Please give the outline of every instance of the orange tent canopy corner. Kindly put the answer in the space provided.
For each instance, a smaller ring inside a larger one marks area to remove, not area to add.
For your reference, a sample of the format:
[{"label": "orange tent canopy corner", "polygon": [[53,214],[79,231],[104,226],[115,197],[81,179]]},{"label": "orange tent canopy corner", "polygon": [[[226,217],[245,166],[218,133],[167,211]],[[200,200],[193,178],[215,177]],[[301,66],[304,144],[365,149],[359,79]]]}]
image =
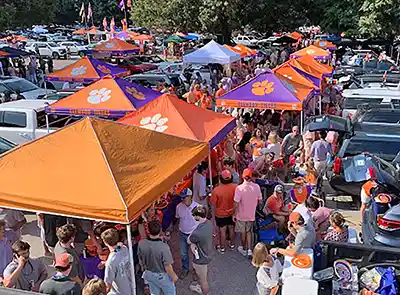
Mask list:
[{"label": "orange tent canopy corner", "polygon": [[[60,130],[18,147],[0,156],[0,170],[3,176],[0,180],[0,206],[24,210],[122,223],[128,223],[137,217],[149,206],[177,183],[192,169],[208,155],[209,149],[208,143],[189,140],[137,127],[99,119],[85,118]],[[55,172],[54,177],[49,176],[51,171]]]}]

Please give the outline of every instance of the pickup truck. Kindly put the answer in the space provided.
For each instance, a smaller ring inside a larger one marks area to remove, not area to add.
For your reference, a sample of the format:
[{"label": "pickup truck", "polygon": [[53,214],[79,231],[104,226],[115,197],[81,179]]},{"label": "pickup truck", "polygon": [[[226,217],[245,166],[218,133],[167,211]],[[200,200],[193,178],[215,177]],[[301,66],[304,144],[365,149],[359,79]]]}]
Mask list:
[{"label": "pickup truck", "polygon": [[[44,108],[55,101],[48,100],[18,100],[0,104],[0,136],[18,145],[38,138],[47,134],[46,116]],[[55,128],[64,126],[68,117],[56,115],[49,115],[50,132],[55,130]]]}]

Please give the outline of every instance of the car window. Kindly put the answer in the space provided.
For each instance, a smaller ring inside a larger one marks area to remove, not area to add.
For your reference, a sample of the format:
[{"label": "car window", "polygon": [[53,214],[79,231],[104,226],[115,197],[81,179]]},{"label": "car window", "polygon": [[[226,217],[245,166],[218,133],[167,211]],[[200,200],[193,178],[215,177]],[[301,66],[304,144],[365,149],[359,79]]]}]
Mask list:
[{"label": "car window", "polygon": [[374,104],[378,104],[382,102],[383,98],[372,98],[346,97],[344,103],[344,109],[357,109],[357,106],[361,104],[367,104],[365,103]]},{"label": "car window", "polygon": [[360,120],[363,122],[370,122],[389,123],[399,123],[400,117],[400,113],[396,112],[392,112],[394,113],[381,113],[383,114],[377,113],[368,113]]},{"label": "car window", "polygon": [[58,45],[57,44],[53,42],[50,42],[47,44],[51,47],[58,47]]},{"label": "car window", "polygon": [[[49,123],[49,127],[57,128],[61,128],[65,126],[69,116],[50,114],[48,116]],[[37,125],[39,129],[45,129],[47,128],[46,119],[46,115],[45,111],[39,111],[41,112],[37,112]]]},{"label": "car window", "polygon": [[356,139],[358,138],[351,138],[344,152],[344,157],[357,155],[363,152],[368,152],[385,160],[389,161],[393,160],[400,149],[399,143],[395,141],[375,140],[372,141],[367,138],[362,138]]},{"label": "car window", "polygon": [[48,46],[45,44],[37,44],[38,48],[45,48]]},{"label": "car window", "polygon": [[397,173],[393,166],[389,165],[386,164],[386,163],[379,161],[379,165],[380,169],[391,175],[392,177],[397,178]]},{"label": "car window", "polygon": [[1,137],[0,138],[0,154],[4,153],[9,150],[15,146],[14,144],[8,141]]},{"label": "car window", "polygon": [[5,86],[1,84],[0,85],[0,93],[3,93],[9,91],[9,89]]},{"label": "car window", "polygon": [[132,59],[128,59],[127,62],[132,65],[138,65],[142,63],[141,61],[135,58],[130,58]]},{"label": "car window", "polygon": [[17,79],[19,80],[5,81],[4,83],[5,85],[14,91],[18,91],[21,93],[25,92],[32,91],[39,89],[39,87],[32,83],[24,79]]},{"label": "car window", "polygon": [[25,127],[27,126],[27,122],[26,113],[24,112],[8,111],[4,111],[3,114],[2,119],[0,122],[0,126],[3,127]]}]

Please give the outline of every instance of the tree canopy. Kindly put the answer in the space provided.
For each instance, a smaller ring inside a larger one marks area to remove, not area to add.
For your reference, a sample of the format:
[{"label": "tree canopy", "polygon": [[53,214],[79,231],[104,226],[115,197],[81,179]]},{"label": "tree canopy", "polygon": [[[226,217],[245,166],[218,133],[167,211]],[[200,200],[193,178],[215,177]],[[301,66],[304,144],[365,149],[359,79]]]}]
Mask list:
[{"label": "tree canopy", "polygon": [[[400,34],[400,5],[397,5],[397,0],[344,0],[340,1],[330,0],[186,0],[135,0],[129,16],[135,25],[144,26],[150,28],[160,28],[176,31],[210,32],[228,38],[234,30],[239,30],[245,27],[264,33],[275,31],[289,31],[303,25],[320,25],[324,31],[335,32],[345,32],[349,35],[359,35],[363,37],[387,38]],[[29,27],[35,24],[72,24],[81,20],[78,15],[82,4],[81,0],[3,0],[4,4],[0,8],[0,30],[24,27]],[[117,7],[119,0],[97,0],[91,1],[95,24],[100,25],[104,17],[110,19],[113,15],[117,22],[123,18],[125,14]],[[85,0],[86,9],[89,1]]]}]

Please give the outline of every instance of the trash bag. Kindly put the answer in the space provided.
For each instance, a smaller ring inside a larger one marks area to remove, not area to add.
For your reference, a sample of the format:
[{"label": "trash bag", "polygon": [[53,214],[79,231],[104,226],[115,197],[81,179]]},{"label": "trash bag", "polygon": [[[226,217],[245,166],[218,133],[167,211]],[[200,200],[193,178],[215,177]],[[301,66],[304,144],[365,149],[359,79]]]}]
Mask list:
[{"label": "trash bag", "polygon": [[398,290],[398,282],[397,282],[395,269],[392,267],[387,268],[387,269],[379,267],[378,266],[379,272],[383,273],[381,279],[379,288],[375,291],[377,293],[381,295],[396,295]]}]

